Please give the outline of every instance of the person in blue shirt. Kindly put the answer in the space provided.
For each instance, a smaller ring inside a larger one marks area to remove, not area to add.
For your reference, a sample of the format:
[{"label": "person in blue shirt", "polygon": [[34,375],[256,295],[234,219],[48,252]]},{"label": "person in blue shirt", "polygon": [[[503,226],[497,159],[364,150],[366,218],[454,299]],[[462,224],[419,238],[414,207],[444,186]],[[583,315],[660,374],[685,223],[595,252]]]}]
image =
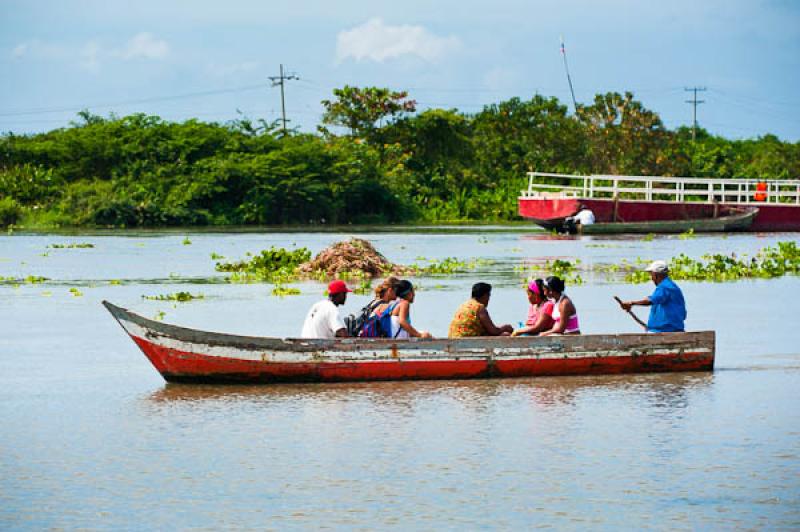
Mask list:
[{"label": "person in blue shirt", "polygon": [[651,263],[645,270],[649,272],[652,280],[657,287],[650,296],[640,300],[623,302],[622,306],[624,310],[629,311],[633,305],[651,306],[647,327],[648,332],[684,332],[684,322],[687,315],[685,301],[681,290],[669,277],[668,267],[665,261],[658,260]]}]

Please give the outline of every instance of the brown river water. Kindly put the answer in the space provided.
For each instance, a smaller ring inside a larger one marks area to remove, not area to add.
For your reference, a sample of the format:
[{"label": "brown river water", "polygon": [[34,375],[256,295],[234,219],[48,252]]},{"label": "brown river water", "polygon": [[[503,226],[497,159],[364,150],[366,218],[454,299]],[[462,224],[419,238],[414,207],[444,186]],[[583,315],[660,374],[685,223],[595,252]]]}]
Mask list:
[{"label": "brown river water", "polygon": [[[799,233],[720,235],[556,239],[531,229],[489,227],[305,232],[265,230],[244,232],[138,231],[71,234],[16,234],[0,236],[0,277],[45,276],[45,283],[0,283],[0,530],[82,529],[525,529],[534,527],[624,529],[800,529],[800,322],[797,318],[800,277],[732,282],[680,282],[689,306],[688,329],[717,331],[716,370],[702,373],[464,381],[238,386],[167,385],[99,302],[105,299],[149,317],[162,313],[164,321],[194,328],[251,335],[295,336],[308,307],[322,295],[322,283],[297,283],[301,296],[275,297],[269,284],[230,284],[214,268],[213,252],[234,261],[272,246],[306,246],[314,252],[350,235],[368,238],[392,261],[407,264],[421,257],[491,260],[468,273],[414,279],[420,288],[411,313],[415,326],[444,336],[452,314],[478,279],[495,285],[489,309],[496,323],[523,321],[527,304],[521,286],[528,265],[548,259],[580,260],[583,282],[566,288],[577,305],[584,333],[637,332],[637,325],[614,304],[612,294],[629,300],[650,294],[652,284],[627,284],[618,276],[588,270],[593,265],[717,252],[751,254],[764,246],[800,238]],[[205,295],[201,300],[175,304],[141,298],[180,291]],[[344,311],[360,309],[368,296],[352,295]],[[52,249],[51,244],[88,243],[93,249]]]}]

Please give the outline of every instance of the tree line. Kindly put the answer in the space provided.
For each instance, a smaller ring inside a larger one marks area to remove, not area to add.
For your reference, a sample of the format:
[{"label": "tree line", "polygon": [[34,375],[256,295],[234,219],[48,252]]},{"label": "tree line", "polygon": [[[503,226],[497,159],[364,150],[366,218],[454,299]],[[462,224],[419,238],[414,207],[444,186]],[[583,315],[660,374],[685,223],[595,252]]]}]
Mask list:
[{"label": "tree line", "polygon": [[344,87],[322,102],[325,112],[317,133],[281,132],[276,123],[242,118],[222,124],[197,121],[169,122],[147,114],[101,117],[85,111],[68,127],[33,135],[0,135],[0,224],[39,227],[76,226],[135,226],[376,223],[516,220],[518,194],[526,185],[526,172],[532,169],[551,172],[775,179],[800,178],[800,143],[785,142],[770,134],[751,140],[730,140],[698,129],[695,142],[688,126],[669,131],[655,112],[647,109],[629,93],[598,94],[591,105],[579,106],[574,114],[556,99],[535,95],[528,100],[514,98],[487,106],[471,115],[454,109],[432,109],[417,113],[415,103],[405,92],[373,87]]}]

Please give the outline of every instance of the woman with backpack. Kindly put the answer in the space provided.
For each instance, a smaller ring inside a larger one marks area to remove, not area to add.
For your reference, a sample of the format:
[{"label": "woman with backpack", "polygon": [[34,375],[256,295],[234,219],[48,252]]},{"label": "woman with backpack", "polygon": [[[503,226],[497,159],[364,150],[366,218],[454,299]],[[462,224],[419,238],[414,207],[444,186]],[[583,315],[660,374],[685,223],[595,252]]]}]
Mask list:
[{"label": "woman with backpack", "polygon": [[425,338],[432,338],[431,334],[426,331],[419,331],[411,325],[410,312],[410,305],[414,302],[415,294],[414,288],[411,282],[407,280],[401,280],[394,285],[394,289],[398,302],[391,312],[391,332],[390,337],[395,338],[408,338],[412,337]]},{"label": "woman with backpack", "polygon": [[367,337],[384,337],[388,336],[388,330],[382,331],[375,328],[376,315],[378,319],[390,303],[396,299],[394,289],[394,285],[400,280],[392,276],[386,279],[374,289],[375,298],[362,308],[360,312],[346,316],[345,321],[348,331],[351,336]]},{"label": "woman with backpack", "polygon": [[390,276],[375,288],[376,299],[367,306],[364,310],[369,310],[367,318],[363,321],[361,329],[358,335],[362,337],[389,337],[391,332],[390,316],[392,311],[397,304],[395,288],[400,279]]}]

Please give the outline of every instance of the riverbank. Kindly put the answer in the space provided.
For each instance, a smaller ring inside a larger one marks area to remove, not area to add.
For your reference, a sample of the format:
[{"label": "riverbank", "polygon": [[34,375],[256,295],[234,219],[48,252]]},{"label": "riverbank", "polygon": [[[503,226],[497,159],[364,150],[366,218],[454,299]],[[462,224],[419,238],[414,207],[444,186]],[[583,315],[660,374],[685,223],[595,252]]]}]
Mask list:
[{"label": "riverbank", "polygon": [[91,228],[79,227],[40,227],[12,226],[6,229],[6,234],[27,235],[45,234],[66,235],[95,235],[99,236],[121,234],[135,235],[160,234],[187,234],[191,233],[206,234],[229,234],[320,233],[346,234],[351,233],[406,233],[415,234],[438,233],[483,232],[498,233],[502,232],[545,233],[543,229],[526,220],[493,223],[475,222],[408,223],[398,224],[354,224],[334,225],[320,224],[306,225],[294,224],[290,225],[216,226],[197,226],[134,228],[96,227]]}]

